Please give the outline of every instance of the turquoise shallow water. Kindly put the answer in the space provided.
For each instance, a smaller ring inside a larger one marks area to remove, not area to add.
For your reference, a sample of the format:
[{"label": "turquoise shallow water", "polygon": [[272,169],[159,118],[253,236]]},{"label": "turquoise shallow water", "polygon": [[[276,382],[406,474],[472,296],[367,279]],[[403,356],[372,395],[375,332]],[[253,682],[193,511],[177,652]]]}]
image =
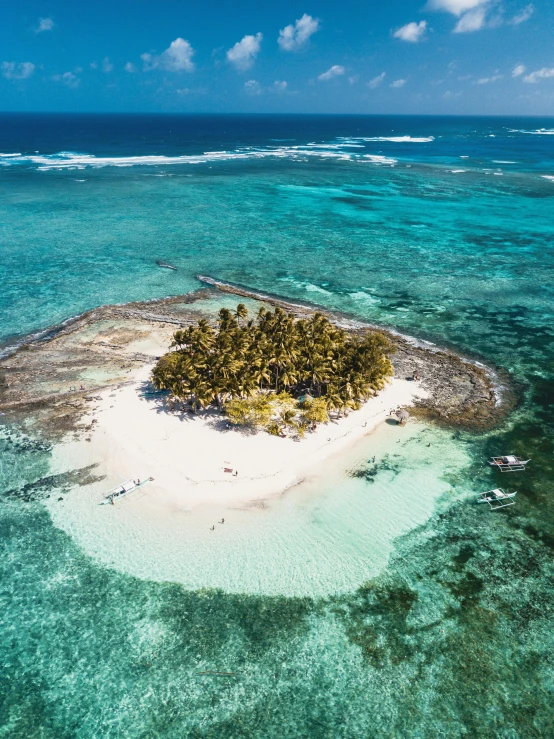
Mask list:
[{"label": "turquoise shallow water", "polygon": [[[217,588],[236,594],[321,597],[350,592],[385,568],[397,537],[426,521],[437,507],[444,508],[470,492],[463,485],[464,473],[471,462],[464,444],[437,429],[413,422],[407,429],[392,423],[381,424],[374,432],[308,471],[307,478],[282,494],[243,506],[220,503],[190,509],[184,501],[170,512],[156,505],[156,495],[150,494],[127,505],[114,508],[97,505],[106,492],[107,482],[103,480],[60,502],[55,495],[46,502],[54,524],[66,532],[94,559],[119,571],[150,580],[178,582],[188,589]],[[75,468],[75,457],[63,448],[56,455],[59,469]],[[224,517],[226,525],[210,527]]]},{"label": "turquoise shallow water", "polygon": [[[554,536],[552,465],[553,345],[552,316],[554,167],[552,121],[452,119],[228,119],[84,120],[29,119],[2,119],[0,151],[22,155],[0,159],[1,336],[6,342],[102,303],[152,298],[196,289],[198,273],[313,302],[463,350],[509,372],[521,401],[503,427],[481,436],[434,430],[469,460],[446,475],[439,459],[429,461],[429,477],[463,492],[395,541],[387,567],[341,595],[317,598],[257,595],[185,588],[179,584],[148,581],[109,568],[53,523],[47,508],[63,490],[64,479],[49,479],[48,449],[13,435],[0,439],[1,542],[1,732],[8,737],[338,737],[540,737],[552,735],[552,551]],[[507,482],[479,469],[483,457],[505,450],[533,457],[531,468],[517,480],[518,505],[498,515],[469,503],[469,491]],[[160,156],[197,158],[113,167],[114,161],[91,165],[82,157]],[[358,477],[343,496],[353,502],[391,474],[383,469],[373,483]],[[178,265],[177,273],[156,268],[156,258]],[[235,671],[234,677],[197,675],[205,670]],[[401,135],[430,141],[384,141]],[[203,152],[226,150],[228,157],[206,157]]]}]

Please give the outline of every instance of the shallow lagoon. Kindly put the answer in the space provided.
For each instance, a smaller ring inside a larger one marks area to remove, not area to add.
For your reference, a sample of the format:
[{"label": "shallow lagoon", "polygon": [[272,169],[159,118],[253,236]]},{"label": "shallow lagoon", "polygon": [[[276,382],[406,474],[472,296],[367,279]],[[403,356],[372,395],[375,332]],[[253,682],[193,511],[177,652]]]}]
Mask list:
[{"label": "shallow lagoon", "polygon": [[[106,488],[103,482],[73,491],[62,503],[52,498],[48,507],[54,524],[71,535],[86,552],[111,568],[146,579],[177,582],[188,588],[219,588],[227,592],[264,595],[321,597],[353,590],[383,570],[398,536],[427,521],[437,506],[444,507],[465,493],[451,486],[455,480],[463,484],[465,470],[470,461],[463,445],[448,432],[414,423],[407,427],[385,423],[350,449],[326,460],[311,477],[280,495],[239,508],[209,506],[201,509],[182,509],[172,514],[155,507],[155,494],[146,494],[151,501],[115,507],[98,506],[99,492]],[[71,470],[71,460],[61,458],[57,465]],[[209,527],[223,517],[226,521],[212,532]]]}]

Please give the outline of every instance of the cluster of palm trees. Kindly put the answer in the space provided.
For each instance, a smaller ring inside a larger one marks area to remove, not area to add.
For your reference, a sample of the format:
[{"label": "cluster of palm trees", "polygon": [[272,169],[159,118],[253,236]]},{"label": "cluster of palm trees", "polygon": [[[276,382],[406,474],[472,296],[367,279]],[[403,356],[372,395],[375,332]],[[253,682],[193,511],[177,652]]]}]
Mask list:
[{"label": "cluster of palm trees", "polygon": [[169,390],[176,399],[190,402],[194,410],[214,405],[223,408],[231,400],[248,398],[258,394],[290,393],[294,398],[305,397],[322,398],[328,410],[341,413],[350,408],[357,408],[372,395],[384,387],[385,381],[394,373],[389,357],[394,349],[386,337],[376,331],[360,337],[350,334],[334,325],[319,312],[307,319],[297,319],[277,306],[273,311],[261,307],[255,317],[249,320],[247,307],[240,303],[235,310],[220,309],[217,330],[203,318],[196,325],[175,332],[171,351],[160,359],[153,370],[153,382],[156,388]]}]

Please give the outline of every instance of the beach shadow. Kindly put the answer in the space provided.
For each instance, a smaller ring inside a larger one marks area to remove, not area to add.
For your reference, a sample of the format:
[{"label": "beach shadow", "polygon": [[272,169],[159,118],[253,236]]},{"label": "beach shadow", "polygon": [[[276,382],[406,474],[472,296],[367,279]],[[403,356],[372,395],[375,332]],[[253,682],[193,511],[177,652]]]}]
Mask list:
[{"label": "beach shadow", "polygon": [[168,391],[156,391],[149,381],[144,381],[137,389],[137,395],[143,400],[147,402],[151,409],[157,413],[162,413],[170,415],[183,422],[192,420],[202,414],[200,412],[195,414],[191,409],[187,408],[186,404],[175,400],[171,399]]},{"label": "beach shadow", "polygon": [[388,419],[387,417],[386,422],[389,425],[399,426],[402,424],[397,419],[389,418]]},{"label": "beach shadow", "polygon": [[150,381],[145,381],[137,389],[138,395],[150,405],[152,410],[157,413],[170,415],[183,423],[192,422],[198,419],[203,419],[211,427],[222,433],[235,431],[247,436],[255,435],[257,430],[235,426],[229,422],[222,411],[212,407],[193,411],[188,403],[172,399],[167,391],[155,391]]},{"label": "beach shadow", "polygon": [[234,432],[239,433],[243,436],[253,436],[260,432],[258,430],[246,427],[237,426],[229,422],[225,416],[221,414],[217,414],[207,422],[210,427],[222,433]]}]

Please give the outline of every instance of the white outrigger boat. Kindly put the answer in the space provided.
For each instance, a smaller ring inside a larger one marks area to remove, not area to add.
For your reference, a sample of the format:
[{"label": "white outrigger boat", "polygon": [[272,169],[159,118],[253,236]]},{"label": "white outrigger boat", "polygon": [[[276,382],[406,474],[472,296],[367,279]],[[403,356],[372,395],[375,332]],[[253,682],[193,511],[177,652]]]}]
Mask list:
[{"label": "white outrigger boat", "polygon": [[507,472],[524,471],[526,466],[530,459],[524,460],[514,455],[505,455],[489,458],[488,463],[491,467],[495,467],[502,472]]},{"label": "white outrigger boat", "polygon": [[147,483],[153,480],[155,478],[150,477],[143,480],[127,480],[115,488],[109,491],[104,500],[99,505],[105,505],[109,504],[114,505],[119,500],[127,496]]},{"label": "white outrigger boat", "polygon": [[514,499],[516,492],[508,493],[501,489],[497,488],[485,492],[480,495],[477,500],[478,503],[488,503],[491,509],[493,510],[516,504]]}]

